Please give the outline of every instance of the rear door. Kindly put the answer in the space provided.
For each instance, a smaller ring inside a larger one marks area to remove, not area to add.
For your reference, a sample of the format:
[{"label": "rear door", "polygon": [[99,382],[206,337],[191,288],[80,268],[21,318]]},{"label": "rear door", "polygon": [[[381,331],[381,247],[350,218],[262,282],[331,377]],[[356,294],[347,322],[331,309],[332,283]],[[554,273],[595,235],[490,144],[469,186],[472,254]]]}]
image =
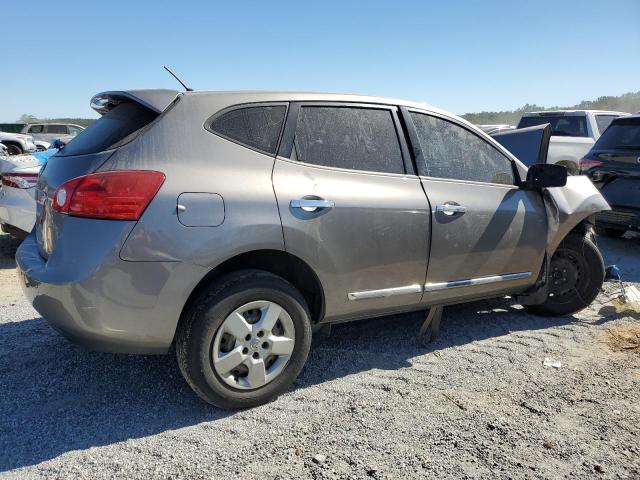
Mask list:
[{"label": "rear door", "polygon": [[306,261],[317,274],[324,288],[327,320],[337,320],[408,308],[419,303],[426,272],[430,216],[429,207],[418,177],[412,172],[406,142],[401,137],[396,108],[378,105],[302,103],[291,105],[283,140],[274,166],[273,181],[282,222],[286,250]]},{"label": "rear door", "polygon": [[452,119],[421,111],[403,109],[407,124],[421,180],[432,207],[432,231],[430,257],[423,301],[428,304],[484,296],[534,283],[543,261],[546,245],[546,213],[540,192],[523,190],[517,187],[517,174],[511,159],[488,141],[466,126]]}]

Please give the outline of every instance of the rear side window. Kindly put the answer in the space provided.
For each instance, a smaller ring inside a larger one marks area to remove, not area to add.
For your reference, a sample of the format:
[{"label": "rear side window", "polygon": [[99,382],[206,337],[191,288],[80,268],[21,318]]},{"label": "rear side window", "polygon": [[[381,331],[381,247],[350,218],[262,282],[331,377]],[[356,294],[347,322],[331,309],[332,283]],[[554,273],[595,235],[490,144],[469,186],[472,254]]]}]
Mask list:
[{"label": "rear side window", "polygon": [[534,116],[522,117],[517,128],[522,128],[536,126],[549,123],[552,129],[552,135],[557,136],[580,137],[589,137],[585,115],[540,115]]},{"label": "rear side window", "polygon": [[513,167],[511,160],[494,147],[473,133],[454,123],[429,115],[412,112],[411,116],[416,129],[422,155],[422,160],[417,162],[420,175],[431,177],[514,185]]},{"label": "rear side window", "polygon": [[301,107],[295,137],[295,153],[298,160],[317,165],[357,170],[405,174],[401,150],[391,111],[383,109],[344,107],[322,107]]},{"label": "rear side window", "polygon": [[120,145],[133,138],[139,130],[153,121],[159,114],[135,102],[128,102],[119,104],[81,132],[56,155],[61,156],[81,155],[100,152]]},{"label": "rear side window", "polygon": [[616,115],[596,115],[596,121],[600,135],[604,132],[614,119],[618,118],[618,116]]},{"label": "rear side window", "polygon": [[34,125],[29,128],[28,133],[36,134],[40,134],[43,133],[44,127],[43,125]]},{"label": "rear side window", "polygon": [[280,133],[284,122],[286,111],[286,105],[277,105],[273,106],[254,106],[234,109],[214,118],[211,122],[209,127],[211,131],[228,139],[270,155],[275,155]]},{"label": "rear side window", "polygon": [[52,134],[67,134],[67,129],[65,125],[57,125],[51,124],[46,126],[46,129],[47,133]]}]

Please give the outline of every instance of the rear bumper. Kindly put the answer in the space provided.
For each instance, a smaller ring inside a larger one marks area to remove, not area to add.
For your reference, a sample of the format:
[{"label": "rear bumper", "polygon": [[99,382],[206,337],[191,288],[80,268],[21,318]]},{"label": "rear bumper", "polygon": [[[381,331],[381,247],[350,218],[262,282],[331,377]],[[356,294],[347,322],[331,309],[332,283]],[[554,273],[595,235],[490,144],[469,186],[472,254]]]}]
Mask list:
[{"label": "rear bumper", "polygon": [[[83,251],[77,251],[76,261],[57,261],[52,255],[47,262],[39,254],[34,234],[30,234],[19,248],[16,257],[18,274],[23,291],[36,310],[60,333],[72,341],[89,349],[117,353],[157,354],[166,353],[171,345],[182,308],[191,291],[205,273],[203,268],[176,262],[127,262],[119,259],[117,250],[112,247],[103,255],[99,246],[87,241]],[[92,260],[85,259],[87,249],[92,249],[89,256]],[[63,245],[57,245],[56,250],[63,249]]]}]

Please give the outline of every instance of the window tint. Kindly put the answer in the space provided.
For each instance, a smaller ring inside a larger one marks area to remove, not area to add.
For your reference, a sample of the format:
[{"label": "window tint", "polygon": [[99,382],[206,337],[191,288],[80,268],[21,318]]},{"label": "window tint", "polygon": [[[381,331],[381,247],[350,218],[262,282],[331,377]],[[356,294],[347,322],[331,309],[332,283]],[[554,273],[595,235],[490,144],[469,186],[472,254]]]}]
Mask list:
[{"label": "window tint", "polygon": [[52,134],[67,134],[67,129],[65,125],[57,125],[49,124],[51,125],[47,125],[47,133]]},{"label": "window tint", "polygon": [[81,155],[100,152],[114,147],[125,142],[135,135],[137,131],[157,118],[157,113],[135,102],[125,102],[116,106],[81,132],[60,151],[57,156]]},{"label": "window tint", "polygon": [[618,116],[616,115],[596,115],[596,121],[600,135],[604,132],[614,119],[618,118]]},{"label": "window tint", "polygon": [[28,133],[38,134],[43,133],[43,125],[34,125],[29,128]]},{"label": "window tint", "polygon": [[420,147],[423,153],[423,161],[417,163],[420,175],[433,177],[514,185],[512,162],[495,148],[473,133],[451,122],[424,114],[410,113],[416,128]]},{"label": "window tint", "polygon": [[278,141],[286,112],[286,105],[276,106],[259,106],[240,108],[235,109],[223,114],[212,121],[210,127],[212,131],[229,139],[272,155],[275,155]]},{"label": "window tint", "polygon": [[552,135],[557,136],[582,137],[589,137],[588,133],[586,119],[585,115],[541,115],[522,117],[517,128],[522,128],[540,125],[547,123],[551,125],[552,131]]},{"label": "window tint", "polygon": [[626,119],[623,121],[619,121],[610,126],[596,142],[594,149],[633,150],[640,150],[640,119]]},{"label": "window tint", "polygon": [[318,165],[359,170],[392,173],[405,173],[401,150],[392,115],[389,110],[346,107],[301,107],[295,138],[296,155],[298,160]]}]

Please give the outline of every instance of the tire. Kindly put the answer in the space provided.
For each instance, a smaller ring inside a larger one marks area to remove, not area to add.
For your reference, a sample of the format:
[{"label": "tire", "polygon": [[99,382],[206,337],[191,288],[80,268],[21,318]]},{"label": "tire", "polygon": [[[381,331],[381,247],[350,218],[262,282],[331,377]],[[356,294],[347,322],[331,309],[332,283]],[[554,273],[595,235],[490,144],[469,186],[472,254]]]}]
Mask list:
[{"label": "tire", "polygon": [[22,148],[18,145],[11,143],[5,143],[8,153],[9,156],[19,155],[23,153],[23,152]]},{"label": "tire", "polygon": [[[294,382],[306,362],[312,339],[310,316],[307,305],[299,291],[284,279],[267,272],[255,270],[243,270],[226,275],[201,294],[194,302],[181,321],[176,334],[176,356],[181,371],[188,384],[205,401],[222,408],[229,409],[249,408],[268,402],[282,393]],[[285,339],[292,353],[285,355],[275,355],[265,348],[266,340],[273,340],[271,347],[274,352],[277,339]],[[228,365],[227,361],[230,354],[242,361],[226,373]],[[260,326],[268,327],[266,320],[276,325],[269,330],[261,330]],[[246,312],[240,314],[240,327],[236,328],[238,320],[236,313],[248,308]],[[270,312],[272,307],[274,314],[270,317],[264,312]],[[246,332],[252,339],[242,338]],[[270,319],[279,314],[276,321]]]},{"label": "tire", "polygon": [[627,231],[627,229],[622,229],[606,227],[596,227],[596,232],[600,235],[601,235],[613,238],[619,238],[623,236]]},{"label": "tire", "polygon": [[604,263],[600,252],[591,239],[586,236],[575,234],[570,234],[562,242],[552,257],[549,268],[549,295],[543,304],[523,306],[530,313],[541,316],[562,316],[576,313],[591,304],[598,294],[604,281],[605,271]]},{"label": "tire", "polygon": [[46,150],[43,146],[39,145],[36,147],[36,151],[38,152],[42,152],[46,151]]}]

